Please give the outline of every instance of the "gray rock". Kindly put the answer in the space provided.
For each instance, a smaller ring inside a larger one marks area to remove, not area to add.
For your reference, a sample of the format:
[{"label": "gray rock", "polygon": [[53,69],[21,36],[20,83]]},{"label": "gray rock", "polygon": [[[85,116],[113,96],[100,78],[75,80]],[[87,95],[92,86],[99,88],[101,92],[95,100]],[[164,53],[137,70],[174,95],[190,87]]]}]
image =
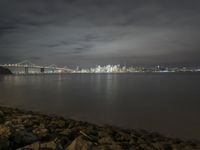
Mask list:
[{"label": "gray rock", "polygon": [[13,128],[14,126],[12,122],[11,121],[7,121],[3,124],[8,127],[8,126]]},{"label": "gray rock", "polygon": [[66,123],[65,120],[55,119],[54,119],[50,122],[50,126],[57,128],[65,128],[66,127]]},{"label": "gray rock", "polygon": [[15,132],[13,137],[13,141],[16,145],[20,145],[29,144],[34,142],[38,140],[38,137],[33,134],[34,133],[28,132],[25,130],[20,130],[22,131],[17,131]]},{"label": "gray rock", "polygon": [[44,128],[37,128],[32,131],[35,135],[36,135],[41,138],[44,138],[48,136],[48,129]]},{"label": "gray rock", "polygon": [[69,138],[70,140],[74,140],[79,134],[79,130],[75,129],[77,128],[73,128],[71,129],[65,129],[61,132],[60,133],[61,136],[65,136]]},{"label": "gray rock", "polygon": [[75,122],[74,121],[70,121],[69,123],[68,121],[68,128],[70,129],[74,127],[75,127]]},{"label": "gray rock", "polygon": [[0,138],[4,138],[2,139],[7,138],[9,138],[11,136],[12,132],[10,128],[4,125],[0,125]]},{"label": "gray rock", "polygon": [[66,149],[67,150],[92,150],[92,146],[93,146],[92,142],[84,140],[81,136],[77,137]]},{"label": "gray rock", "polygon": [[23,121],[23,125],[26,127],[32,127],[34,123],[33,122],[31,119],[26,119]]},{"label": "gray rock", "polygon": [[[117,145],[102,145],[94,147],[93,150],[126,150],[124,149],[120,146],[116,144]],[[137,150],[135,149],[130,149],[133,150]]]},{"label": "gray rock", "polygon": [[62,146],[58,144],[53,140],[54,141],[42,142],[36,142],[21,148],[16,149],[18,150],[60,150],[64,148]]},{"label": "gray rock", "polygon": [[109,136],[105,137],[104,137],[98,140],[98,143],[103,144],[110,144],[114,143],[113,139]]},{"label": "gray rock", "polygon": [[105,146],[101,147],[102,149],[117,150],[122,150],[123,148],[109,136],[105,137],[104,137],[98,140],[98,142],[100,145],[104,145]]}]

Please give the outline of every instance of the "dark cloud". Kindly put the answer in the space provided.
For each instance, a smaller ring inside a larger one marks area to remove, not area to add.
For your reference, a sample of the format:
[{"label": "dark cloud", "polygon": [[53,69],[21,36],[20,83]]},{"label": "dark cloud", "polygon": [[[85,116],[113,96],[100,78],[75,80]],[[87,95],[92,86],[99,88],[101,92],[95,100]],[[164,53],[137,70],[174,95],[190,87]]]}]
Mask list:
[{"label": "dark cloud", "polygon": [[59,65],[65,65],[74,66],[78,65],[85,66],[93,66],[97,64],[102,64],[109,63],[113,64],[117,63],[133,65],[154,65],[158,64],[169,65],[200,65],[199,56],[200,58],[200,45],[198,39],[200,39],[200,9],[199,11],[200,4],[199,0],[171,0],[167,1],[157,0],[102,0],[20,0],[0,0],[0,63],[7,63],[24,59],[29,59],[38,64],[50,64],[55,63]]}]

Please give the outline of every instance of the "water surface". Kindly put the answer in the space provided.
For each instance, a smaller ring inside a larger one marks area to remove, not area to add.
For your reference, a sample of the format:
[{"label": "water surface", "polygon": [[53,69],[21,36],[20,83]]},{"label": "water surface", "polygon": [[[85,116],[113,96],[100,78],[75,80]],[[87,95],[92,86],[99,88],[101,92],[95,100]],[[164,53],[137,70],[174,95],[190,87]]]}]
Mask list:
[{"label": "water surface", "polygon": [[200,139],[200,73],[137,73],[135,74],[78,74],[56,75],[48,75],[12,76],[0,76],[0,105],[15,107],[30,110],[38,111],[46,113],[53,113],[74,119],[88,121],[100,124],[111,124],[116,126],[120,126],[128,128],[141,128],[153,131],[157,131],[165,134],[169,136],[179,137],[188,139],[193,138]]}]

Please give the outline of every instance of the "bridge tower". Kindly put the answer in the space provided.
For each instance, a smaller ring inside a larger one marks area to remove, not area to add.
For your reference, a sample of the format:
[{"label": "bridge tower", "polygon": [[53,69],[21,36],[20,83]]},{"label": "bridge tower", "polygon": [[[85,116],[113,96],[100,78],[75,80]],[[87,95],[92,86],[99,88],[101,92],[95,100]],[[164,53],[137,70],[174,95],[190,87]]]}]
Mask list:
[{"label": "bridge tower", "polygon": [[28,60],[25,60],[19,63],[16,64],[19,65],[23,67],[24,67],[25,71],[25,74],[29,74],[29,69],[35,66],[37,66]]},{"label": "bridge tower", "polygon": [[40,68],[40,72],[43,73],[44,73],[45,69],[44,67],[42,68]]},{"label": "bridge tower", "polygon": [[49,66],[51,69],[52,73],[54,73],[57,67],[57,65],[53,64]]},{"label": "bridge tower", "polygon": [[28,74],[29,73],[28,68],[29,67],[25,67],[25,74]]}]

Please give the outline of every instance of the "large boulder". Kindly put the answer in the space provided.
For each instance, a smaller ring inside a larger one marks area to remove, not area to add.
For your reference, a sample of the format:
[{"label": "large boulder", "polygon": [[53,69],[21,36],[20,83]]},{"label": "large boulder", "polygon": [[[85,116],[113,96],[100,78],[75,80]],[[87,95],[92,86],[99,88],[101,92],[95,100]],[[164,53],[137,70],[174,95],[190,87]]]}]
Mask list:
[{"label": "large boulder", "polygon": [[43,127],[40,127],[35,129],[34,128],[33,133],[36,135],[41,139],[43,139],[46,138],[44,139],[48,138],[49,131],[47,131],[49,130]]},{"label": "large boulder", "polygon": [[62,129],[64,130],[59,133],[61,137],[62,136],[66,137],[70,140],[73,140],[79,135],[79,131],[75,128],[71,128],[73,129]]},{"label": "large boulder", "polygon": [[68,146],[66,150],[92,150],[92,144],[93,146],[92,142],[85,140],[80,136],[78,137]]},{"label": "large boulder", "polygon": [[21,148],[16,149],[19,150],[41,150],[39,149],[44,150],[61,150],[63,149],[62,145],[61,145],[54,140],[50,141],[44,142],[36,142]]},{"label": "large boulder", "polygon": [[16,146],[17,147],[22,145],[26,145],[34,142],[38,140],[38,137],[33,134],[34,133],[28,132],[25,130],[18,130],[20,131],[15,131],[13,135],[13,141]]},{"label": "large boulder", "polygon": [[11,129],[10,128],[3,125],[0,125],[0,150],[9,150],[10,148],[9,149],[10,143],[8,139],[10,138],[10,137],[12,133],[11,134]]},{"label": "large boulder", "polygon": [[10,138],[10,137],[12,133],[10,128],[4,125],[0,125],[0,138],[4,139],[7,138],[7,139]]}]

